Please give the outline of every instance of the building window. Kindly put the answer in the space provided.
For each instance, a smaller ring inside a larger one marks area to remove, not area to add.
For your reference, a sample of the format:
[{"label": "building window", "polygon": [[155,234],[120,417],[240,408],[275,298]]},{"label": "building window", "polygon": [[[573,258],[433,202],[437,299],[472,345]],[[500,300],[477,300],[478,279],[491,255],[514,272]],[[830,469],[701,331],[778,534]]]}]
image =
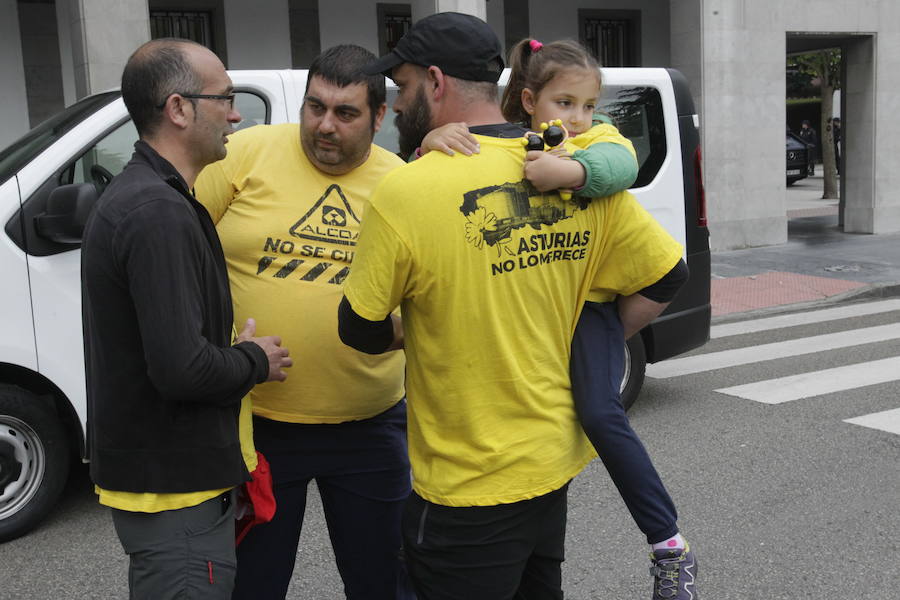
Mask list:
[{"label": "building window", "polygon": [[211,13],[204,11],[181,11],[155,10],[150,12],[150,21],[151,39],[172,37],[192,40],[214,51],[211,23]]},{"label": "building window", "polygon": [[380,55],[384,55],[391,51],[410,28],[412,23],[410,4],[399,4],[377,3],[377,15],[379,30],[379,43]]},{"label": "building window", "polygon": [[602,66],[617,67],[640,66],[640,11],[579,10],[579,18],[581,41],[594,55],[600,62]]}]

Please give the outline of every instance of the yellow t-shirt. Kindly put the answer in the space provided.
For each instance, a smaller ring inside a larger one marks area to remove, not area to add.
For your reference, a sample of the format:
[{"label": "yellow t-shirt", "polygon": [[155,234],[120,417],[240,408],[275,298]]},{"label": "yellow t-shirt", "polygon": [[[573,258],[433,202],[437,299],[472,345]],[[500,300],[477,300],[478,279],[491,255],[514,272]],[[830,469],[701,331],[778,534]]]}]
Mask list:
[{"label": "yellow t-shirt", "polygon": [[402,351],[373,357],[344,345],[337,336],[337,310],[355,249],[361,219],[372,191],[384,174],[404,163],[393,154],[373,144],[367,162],[346,174],[334,177],[318,170],[308,160],[300,144],[298,124],[252,127],[230,137],[227,158],[205,168],[194,185],[198,200],[206,206],[217,227],[227,261],[237,327],[241,328],[248,317],[256,319],[258,335],[280,335],[283,346],[289,349],[294,363],[285,382],[254,388],[251,392],[254,413],[273,420],[303,423],[336,423],[370,418],[390,408],[403,397],[405,357]]},{"label": "yellow t-shirt", "polygon": [[[140,493],[106,490],[95,485],[95,493],[99,494],[99,504],[126,511],[152,513],[195,506],[205,501],[215,497],[231,488],[226,488],[186,493]],[[253,471],[257,465],[257,457],[253,441],[252,414],[249,396],[242,398],[239,414],[239,438],[242,455],[248,471]],[[134,468],[140,468],[139,464]]]},{"label": "yellow t-shirt", "polygon": [[611,271],[610,281],[620,282],[622,294],[645,287],[666,272],[652,258],[660,245],[677,254],[679,245],[666,234],[648,235],[650,216],[630,195],[624,192],[597,203],[577,199],[562,201],[557,193],[542,194],[521,178],[524,149],[518,140],[477,136],[482,148],[476,158],[434,152],[388,175],[376,189],[364,224],[352,272],[343,289],[355,312],[368,320],[380,320],[400,304],[403,314],[407,358],[408,433],[415,491],[430,502],[452,506],[497,505],[540,496],[563,486],[596,456],[576,417],[569,381],[570,346],[578,310],[599,267]]},{"label": "yellow t-shirt", "polygon": [[[619,132],[613,125],[602,123],[592,127],[587,131],[572,138],[570,143],[580,149],[586,149],[590,146],[597,143],[615,143],[625,147],[636,159],[636,154],[632,143]],[[587,300],[598,302],[608,302],[614,300],[616,296],[617,282],[611,282],[608,276],[616,274],[602,268],[598,273],[587,296]],[[663,274],[671,270],[682,256],[667,253],[668,249],[664,249],[662,254],[656,255],[667,267]],[[658,229],[662,227],[654,220],[647,226],[653,229]]]}]

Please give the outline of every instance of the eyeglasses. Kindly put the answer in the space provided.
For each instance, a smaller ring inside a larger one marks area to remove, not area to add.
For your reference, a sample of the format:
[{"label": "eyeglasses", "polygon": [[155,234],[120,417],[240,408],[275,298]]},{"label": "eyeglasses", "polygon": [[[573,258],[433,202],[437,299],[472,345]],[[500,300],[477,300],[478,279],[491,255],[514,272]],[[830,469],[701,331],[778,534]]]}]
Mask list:
[{"label": "eyeglasses", "polygon": [[[181,93],[175,92],[184,98],[193,99],[206,99],[227,101],[230,109],[234,107],[235,94],[219,95],[221,94],[197,94]],[[156,107],[159,109],[164,108],[166,101]],[[166,99],[167,102],[168,97]]]}]

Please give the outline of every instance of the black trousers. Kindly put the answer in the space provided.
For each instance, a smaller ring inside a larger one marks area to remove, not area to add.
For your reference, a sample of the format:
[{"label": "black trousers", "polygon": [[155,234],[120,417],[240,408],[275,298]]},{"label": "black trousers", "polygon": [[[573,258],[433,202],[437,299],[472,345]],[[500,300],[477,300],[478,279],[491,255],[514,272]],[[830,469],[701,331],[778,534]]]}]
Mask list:
[{"label": "black trousers", "polygon": [[277,508],[273,521],[253,527],[237,548],[237,576],[232,600],[266,600],[284,598],[293,575],[304,518],[309,482],[315,478],[321,499],[329,535],[346,597],[351,600],[406,600],[412,597],[403,591],[404,579],[399,558],[401,514],[411,489],[406,437],[406,402],[400,401],[390,409],[369,419],[336,424],[295,424],[254,417],[254,436],[257,448],[266,456],[272,470]]},{"label": "black trousers", "polygon": [[564,559],[564,548],[567,506],[567,486],[537,498],[510,504],[480,507],[449,507],[430,503],[413,492],[407,502],[402,521],[404,552],[408,571],[418,600],[561,600],[563,596],[561,580],[561,565]]}]

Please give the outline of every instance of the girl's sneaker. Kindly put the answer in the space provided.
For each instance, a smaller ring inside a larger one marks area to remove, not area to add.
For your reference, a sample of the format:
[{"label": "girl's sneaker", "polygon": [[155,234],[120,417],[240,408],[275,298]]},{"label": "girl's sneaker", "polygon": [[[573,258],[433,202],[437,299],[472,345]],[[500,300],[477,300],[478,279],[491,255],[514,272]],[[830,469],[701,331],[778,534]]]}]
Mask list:
[{"label": "girl's sneaker", "polygon": [[652,565],[649,572],[654,578],[652,600],[697,600],[698,596],[695,587],[695,579],[697,572],[697,563],[689,544],[685,543],[684,549],[674,550],[656,550],[651,553]]}]

